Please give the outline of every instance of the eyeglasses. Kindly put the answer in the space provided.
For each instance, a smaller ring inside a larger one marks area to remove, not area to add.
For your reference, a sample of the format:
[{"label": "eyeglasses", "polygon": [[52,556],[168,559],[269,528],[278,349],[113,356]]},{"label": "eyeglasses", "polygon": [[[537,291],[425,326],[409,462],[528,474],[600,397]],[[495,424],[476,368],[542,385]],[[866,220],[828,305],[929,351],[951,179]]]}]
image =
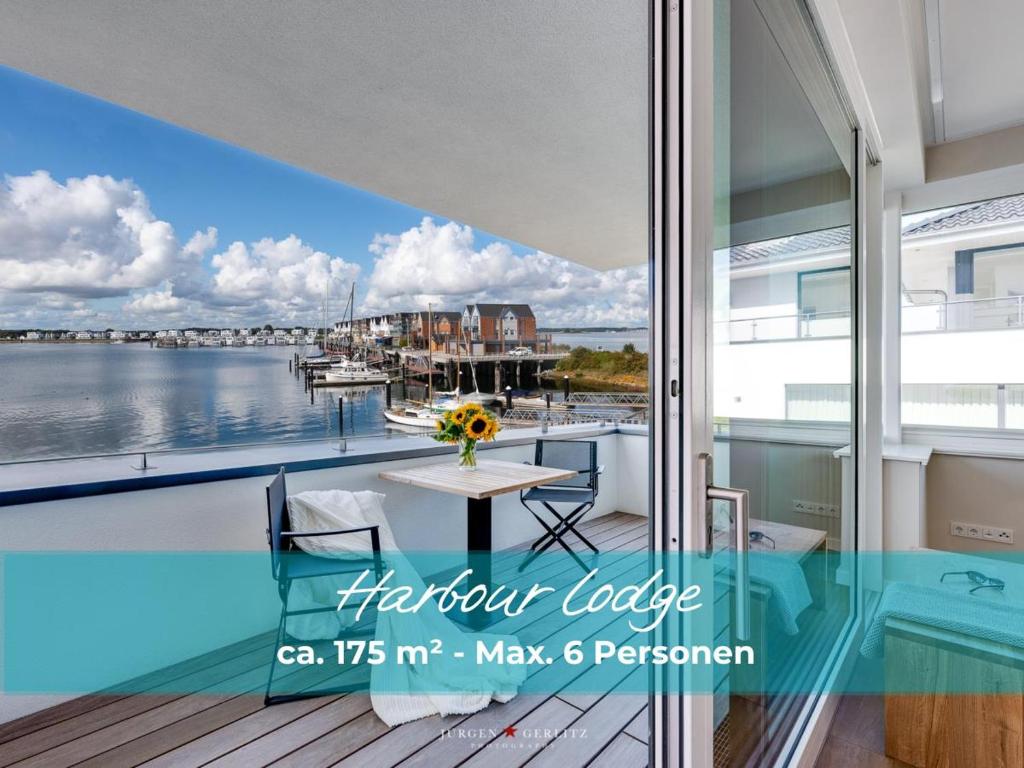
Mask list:
[{"label": "eyeglasses", "polygon": [[771,549],[776,549],[776,543],[773,538],[760,531],[749,531],[748,537],[749,543],[770,543]]},{"label": "eyeglasses", "polygon": [[1005,581],[994,577],[989,577],[977,571],[952,572],[947,572],[942,574],[939,582],[943,582],[947,576],[955,576],[962,575],[967,577],[975,586],[970,589],[968,593],[972,594],[979,590],[989,588],[995,589],[1001,592],[1005,587]]}]

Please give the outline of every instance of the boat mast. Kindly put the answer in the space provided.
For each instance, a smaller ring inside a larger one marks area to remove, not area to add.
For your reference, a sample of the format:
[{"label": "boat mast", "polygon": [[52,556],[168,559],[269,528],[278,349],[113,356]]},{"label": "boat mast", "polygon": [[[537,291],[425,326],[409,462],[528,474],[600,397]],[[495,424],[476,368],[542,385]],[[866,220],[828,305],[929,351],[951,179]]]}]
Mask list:
[{"label": "boat mast", "polygon": [[461,398],[461,316],[457,328],[457,361],[456,384],[456,396],[457,400]]},{"label": "boat mast", "polygon": [[432,303],[428,302],[428,393],[428,407],[432,407],[433,401],[432,383],[433,369],[432,346],[433,331]]},{"label": "boat mast", "polygon": [[328,354],[328,341],[327,323],[328,311],[327,307],[330,282],[329,284],[329,278],[325,283],[324,297],[322,303],[323,337],[322,350],[325,356]]}]

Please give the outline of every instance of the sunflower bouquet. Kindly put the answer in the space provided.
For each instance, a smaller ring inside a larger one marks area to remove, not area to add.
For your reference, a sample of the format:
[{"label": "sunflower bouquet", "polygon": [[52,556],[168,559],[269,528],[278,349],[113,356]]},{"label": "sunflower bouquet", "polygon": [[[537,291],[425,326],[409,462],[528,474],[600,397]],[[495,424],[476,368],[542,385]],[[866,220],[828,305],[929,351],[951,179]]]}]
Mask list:
[{"label": "sunflower bouquet", "polygon": [[496,416],[476,403],[466,403],[453,410],[445,412],[443,419],[437,421],[437,432],[432,436],[436,441],[449,444],[456,444],[460,445],[459,456],[459,466],[464,469],[471,470],[476,468],[477,464],[475,452],[477,441],[492,441],[501,428]]}]

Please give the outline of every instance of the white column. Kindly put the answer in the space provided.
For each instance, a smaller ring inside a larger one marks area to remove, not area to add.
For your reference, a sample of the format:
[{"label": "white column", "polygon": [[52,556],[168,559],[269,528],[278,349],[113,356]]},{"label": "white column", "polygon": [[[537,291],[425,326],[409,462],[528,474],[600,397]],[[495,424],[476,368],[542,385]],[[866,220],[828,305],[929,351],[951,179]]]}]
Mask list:
[{"label": "white column", "polygon": [[885,194],[883,216],[883,338],[882,342],[883,362],[882,372],[883,380],[883,436],[886,443],[898,444],[902,442],[901,415],[901,308],[902,304],[901,265],[901,241],[902,195],[897,192]]},{"label": "white column", "polygon": [[859,375],[861,384],[859,417],[858,472],[858,494],[863,525],[859,550],[864,551],[880,551],[882,547],[882,395],[884,283],[883,236],[883,167],[862,164],[863,171],[859,210],[863,239],[857,253],[860,283],[859,300]]}]

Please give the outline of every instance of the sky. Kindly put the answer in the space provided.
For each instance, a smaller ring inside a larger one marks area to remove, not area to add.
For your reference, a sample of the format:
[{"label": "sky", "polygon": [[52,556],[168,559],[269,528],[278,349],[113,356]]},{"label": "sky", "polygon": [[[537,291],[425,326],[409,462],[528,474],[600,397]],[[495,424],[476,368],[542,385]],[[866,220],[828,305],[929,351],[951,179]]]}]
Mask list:
[{"label": "sky", "polygon": [[356,314],[423,309],[432,301],[436,309],[457,309],[468,302],[530,302],[541,326],[646,325],[649,301],[645,267],[598,272],[383,197],[330,180],[10,69],[0,66],[0,263],[0,328],[159,329],[193,325],[235,327],[268,323],[278,326],[318,324],[325,290],[333,320],[341,313],[353,281],[356,285]]}]

